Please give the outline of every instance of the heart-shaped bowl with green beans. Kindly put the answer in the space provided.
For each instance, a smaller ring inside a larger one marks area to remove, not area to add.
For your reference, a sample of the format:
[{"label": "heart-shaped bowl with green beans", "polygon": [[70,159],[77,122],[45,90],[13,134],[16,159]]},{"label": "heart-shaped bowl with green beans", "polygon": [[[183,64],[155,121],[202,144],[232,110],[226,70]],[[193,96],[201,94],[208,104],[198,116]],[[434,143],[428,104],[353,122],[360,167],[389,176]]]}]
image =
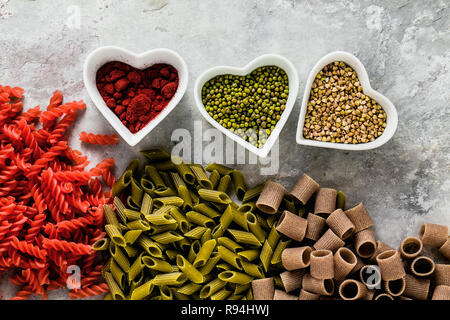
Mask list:
[{"label": "heart-shaped bowl with green beans", "polygon": [[242,68],[223,66],[214,67],[203,72],[196,81],[194,91],[194,96],[198,110],[208,122],[228,137],[255,154],[261,157],[266,157],[275,143],[293,108],[298,94],[299,80],[297,72],[294,66],[288,59],[276,54],[267,54],[258,57]]}]

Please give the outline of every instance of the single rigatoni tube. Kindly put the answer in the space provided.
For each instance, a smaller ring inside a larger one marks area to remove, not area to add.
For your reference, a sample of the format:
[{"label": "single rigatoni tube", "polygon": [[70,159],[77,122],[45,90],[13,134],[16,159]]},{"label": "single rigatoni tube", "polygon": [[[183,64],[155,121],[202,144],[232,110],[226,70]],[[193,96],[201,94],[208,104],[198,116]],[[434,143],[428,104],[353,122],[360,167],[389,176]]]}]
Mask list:
[{"label": "single rigatoni tube", "polygon": [[377,289],[381,289],[382,279],[380,269],[377,265],[365,265],[360,269],[359,274],[361,282],[365,284],[369,290]]},{"label": "single rigatoni tube", "polygon": [[345,246],[345,242],[341,239],[330,229],[328,229],[319,239],[313,246],[316,250],[325,249],[330,250],[334,253],[335,252],[341,247]]},{"label": "single rigatoni tube", "polygon": [[276,214],[281,203],[285,193],[285,188],[281,185],[272,181],[267,181],[256,203],[257,208],[263,212],[269,214]]},{"label": "single rigatoni tube", "polygon": [[326,219],[312,213],[308,213],[307,218],[307,229],[306,231],[305,238],[308,239],[316,241],[322,236],[325,230],[326,226]]},{"label": "single rigatoni tube", "polygon": [[274,280],[271,276],[271,278],[257,279],[252,281],[251,283],[254,300],[273,300],[275,288],[274,285]]},{"label": "single rigatoni tube", "polygon": [[327,225],[332,229],[335,234],[339,236],[343,240],[345,240],[351,236],[355,230],[355,226],[347,216],[342,209],[337,209],[330,214],[326,220]]},{"label": "single rigatoni tube", "polygon": [[306,274],[305,274],[302,280],[302,289],[306,291],[326,296],[330,296],[333,294],[334,290],[334,281],[331,279],[318,279],[314,278],[308,273]]},{"label": "single rigatoni tube", "polygon": [[286,292],[290,292],[295,290],[301,287],[302,281],[303,276],[306,274],[306,269],[298,269],[300,270],[289,271],[285,271],[281,273],[280,272],[280,277]]},{"label": "single rigatoni tube", "polygon": [[297,200],[303,205],[305,205],[312,196],[313,194],[319,190],[319,184],[306,174],[302,174],[302,175],[297,181],[289,193],[289,194]]},{"label": "single rigatoni tube", "polygon": [[439,252],[448,260],[450,260],[450,236],[443,245],[439,248]]},{"label": "single rigatoni tube", "polygon": [[274,292],[274,296],[273,300],[298,300],[298,297],[293,295],[291,295],[284,291],[277,289],[276,288]]},{"label": "single rigatoni tube", "polygon": [[440,285],[436,286],[433,292],[432,299],[433,300],[450,300],[450,286],[443,285]]},{"label": "single rigatoni tube", "polygon": [[389,294],[385,293],[381,293],[376,296],[375,297],[373,300],[380,301],[391,301],[395,299]]},{"label": "single rigatoni tube", "polygon": [[430,245],[437,248],[441,247],[448,239],[449,231],[448,226],[438,225],[439,224],[424,223],[420,230],[420,238],[424,244]]},{"label": "single rigatoni tube", "polygon": [[424,256],[417,256],[411,263],[410,268],[412,273],[416,276],[421,277],[425,277],[430,275],[434,272],[435,268],[435,264],[433,260],[431,258]]},{"label": "single rigatoni tube", "polygon": [[409,274],[406,274],[404,280],[405,278],[405,290],[403,294],[404,295],[410,298],[416,299],[419,300],[427,300],[428,295],[430,287],[430,280],[428,279],[423,279],[417,278]]},{"label": "single rigatoni tube", "polygon": [[399,296],[403,294],[405,290],[406,286],[406,281],[404,276],[403,278],[397,279],[396,280],[384,281],[383,286],[385,291],[392,296]]},{"label": "single rigatoni tube", "polygon": [[355,226],[355,230],[354,231],[355,233],[369,228],[373,226],[375,224],[374,223],[370,216],[368,212],[362,203],[359,203],[359,204],[352,208],[345,211],[345,213]]},{"label": "single rigatoni tube", "polygon": [[314,212],[315,214],[328,215],[332,213],[336,208],[336,200],[337,192],[335,189],[327,188],[320,188],[317,193],[315,201]]},{"label": "single rigatoni tube", "polygon": [[436,285],[445,285],[450,286],[450,265],[448,264],[436,264],[435,267],[435,272],[434,276]]},{"label": "single rigatoni tube", "polygon": [[365,262],[358,256],[356,254],[356,259],[357,259],[355,267],[352,269],[350,273],[352,274],[360,271],[361,268],[365,266]]},{"label": "single rigatoni tube", "polygon": [[307,291],[302,288],[300,291],[298,300],[311,300],[309,301],[315,300],[319,300],[320,295],[316,293],[314,293]]},{"label": "single rigatoni tube", "polygon": [[276,226],[276,230],[290,238],[299,242],[303,240],[306,233],[307,224],[307,220],[296,215],[290,212],[285,210],[282,214]]},{"label": "single rigatoni tube", "polygon": [[285,269],[289,271],[306,268],[310,265],[310,257],[312,250],[312,248],[308,246],[303,247],[287,248],[282,251],[281,257],[282,263]]},{"label": "single rigatoni tube", "polygon": [[402,258],[407,259],[412,259],[418,256],[421,252],[423,248],[423,246],[422,242],[419,238],[413,237],[407,237],[407,238],[403,240],[400,246],[399,251]]},{"label": "single rigatoni tube", "polygon": [[400,256],[397,250],[388,250],[383,252],[376,257],[377,264],[380,268],[381,275],[383,280],[387,281],[400,279],[405,276],[405,270]]},{"label": "single rigatoni tube", "polygon": [[345,247],[340,247],[336,252],[333,257],[334,263],[334,275],[335,279],[340,281],[345,279],[348,274],[350,273],[357,263],[357,259],[354,253],[349,249]]},{"label": "single rigatoni tube", "polygon": [[363,258],[368,258],[372,256],[376,250],[376,241],[373,232],[371,228],[370,228],[357,232],[354,236],[354,246],[358,255]]},{"label": "single rigatoni tube", "polygon": [[339,296],[344,300],[358,300],[363,299],[366,295],[368,290],[367,289],[365,285],[361,282],[357,281],[353,279],[347,279],[342,282],[339,286]]},{"label": "single rigatoni tube", "polygon": [[334,278],[334,266],[333,253],[329,250],[322,249],[311,252],[310,257],[310,272],[311,276],[317,279],[330,279]]},{"label": "single rigatoni tube", "polygon": [[376,243],[376,248],[374,253],[369,259],[370,262],[375,263],[376,263],[376,256],[377,256],[381,253],[388,250],[394,250],[393,248],[383,242],[379,240],[377,240]]}]

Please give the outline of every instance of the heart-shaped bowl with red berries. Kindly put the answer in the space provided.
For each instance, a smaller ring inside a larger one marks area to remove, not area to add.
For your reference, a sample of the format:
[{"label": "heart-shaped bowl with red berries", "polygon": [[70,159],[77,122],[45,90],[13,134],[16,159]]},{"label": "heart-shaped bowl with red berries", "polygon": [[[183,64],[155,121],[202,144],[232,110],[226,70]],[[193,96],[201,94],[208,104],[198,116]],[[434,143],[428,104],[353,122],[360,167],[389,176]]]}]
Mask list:
[{"label": "heart-shaped bowl with red berries", "polygon": [[84,83],[90,97],[98,109],[123,139],[131,146],[136,145],[166,117],[177,105],[185,93],[188,82],[188,69],[186,63],[179,54],[171,50],[163,48],[154,49],[140,54],[136,54],[128,50],[114,46],[105,46],[95,50],[88,55],[84,65]]}]

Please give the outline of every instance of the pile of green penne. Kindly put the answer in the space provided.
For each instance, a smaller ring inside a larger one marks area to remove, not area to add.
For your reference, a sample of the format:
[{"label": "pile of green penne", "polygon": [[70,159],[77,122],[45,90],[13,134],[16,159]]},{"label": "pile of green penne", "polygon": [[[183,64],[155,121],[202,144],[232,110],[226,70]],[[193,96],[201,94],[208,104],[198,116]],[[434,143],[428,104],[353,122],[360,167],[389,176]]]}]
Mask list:
[{"label": "pile of green penne", "polygon": [[[149,163],[142,167],[138,158],[132,161],[113,187],[114,206],[105,205],[104,210],[107,237],[96,242],[93,248],[103,252],[107,260],[103,269],[103,275],[110,289],[105,299],[252,299],[251,280],[274,276],[276,284],[282,286],[278,273],[283,270],[281,263],[281,253],[289,244],[290,240],[277,232],[275,228],[279,215],[267,215],[257,210],[255,203],[264,185],[247,190],[243,175],[238,171],[219,164],[210,164],[205,167],[195,164],[185,164],[160,148],[142,152]],[[286,197],[280,210],[287,209],[295,213],[294,204]],[[236,197],[242,204],[238,204],[232,200],[230,189],[234,189]]]}]

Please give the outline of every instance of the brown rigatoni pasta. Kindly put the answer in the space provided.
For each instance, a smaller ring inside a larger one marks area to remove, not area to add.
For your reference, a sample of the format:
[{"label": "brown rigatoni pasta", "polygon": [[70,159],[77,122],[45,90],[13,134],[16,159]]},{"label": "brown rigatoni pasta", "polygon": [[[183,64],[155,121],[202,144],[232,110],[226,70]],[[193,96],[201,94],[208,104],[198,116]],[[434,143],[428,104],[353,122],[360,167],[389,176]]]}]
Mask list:
[{"label": "brown rigatoni pasta", "polygon": [[425,256],[417,256],[411,263],[410,268],[412,273],[416,276],[421,277],[425,277],[429,276],[433,273],[435,269],[435,265],[434,261],[430,258]]},{"label": "brown rigatoni pasta", "polygon": [[402,242],[399,248],[399,251],[402,258],[407,259],[412,259],[418,256],[421,252],[423,248],[423,246],[422,242],[419,238],[415,237],[406,237]]},{"label": "brown rigatoni pasta", "polygon": [[257,279],[253,280],[251,284],[252,288],[253,296],[254,300],[273,300],[275,287],[274,283],[274,279],[271,277],[272,278]]},{"label": "brown rigatoni pasta", "polygon": [[355,226],[347,216],[342,209],[337,209],[331,213],[326,220],[327,225],[332,229],[335,234],[339,236],[343,240],[345,240],[351,236],[355,230]]},{"label": "brown rigatoni pasta", "polygon": [[313,246],[316,250],[325,249],[331,250],[334,254],[339,248],[344,246],[345,242],[341,239],[330,229],[328,229]]},{"label": "brown rigatoni pasta", "polygon": [[366,295],[368,290],[364,284],[356,280],[352,279],[347,279],[342,282],[339,286],[339,296],[344,300],[359,300],[365,298]]},{"label": "brown rigatoni pasta", "polygon": [[406,281],[404,276],[403,278],[397,279],[396,280],[384,281],[383,285],[386,292],[392,296],[399,296],[403,294],[405,290],[406,286]]},{"label": "brown rigatoni pasta", "polygon": [[307,220],[286,210],[282,214],[276,226],[276,230],[281,233],[294,240],[300,242],[304,239],[306,232],[307,224]]},{"label": "brown rigatoni pasta", "polygon": [[274,296],[273,300],[298,300],[298,297],[290,294],[284,291],[277,289],[275,289]]},{"label": "brown rigatoni pasta", "polygon": [[310,272],[311,276],[317,279],[330,279],[334,278],[334,266],[333,253],[329,250],[321,249],[323,250],[318,250],[311,252],[310,259]]},{"label": "brown rigatoni pasta", "polygon": [[299,300],[311,300],[309,301],[315,300],[319,300],[320,296],[319,294],[310,292],[303,289],[300,290],[298,301]]},{"label": "brown rigatoni pasta", "polygon": [[440,285],[436,286],[433,292],[432,299],[433,300],[450,300],[450,286],[443,285]]},{"label": "brown rigatoni pasta", "polygon": [[406,274],[404,280],[405,278],[405,290],[403,294],[404,295],[410,298],[416,299],[419,300],[425,300],[427,299],[430,287],[430,280],[428,279],[423,279],[417,278],[409,274]]},{"label": "brown rigatoni pasta", "polygon": [[315,201],[314,212],[315,214],[328,215],[332,213],[336,208],[336,202],[337,192],[335,189],[327,188],[320,188],[317,193]]},{"label": "brown rigatoni pasta", "polygon": [[305,274],[302,280],[302,288],[306,291],[326,296],[331,296],[334,292],[334,281],[331,279],[317,279],[313,277],[308,273],[306,274]]},{"label": "brown rigatoni pasta", "polygon": [[376,241],[373,232],[370,227],[367,229],[357,232],[354,236],[354,246],[357,253],[360,257],[364,258],[368,258],[372,256],[375,252],[376,250]]},{"label": "brown rigatoni pasta", "polygon": [[307,268],[310,264],[310,257],[312,250],[312,248],[308,246],[300,247],[288,248],[284,249],[281,255],[282,264],[286,270],[290,271],[300,269]]},{"label": "brown rigatoni pasta", "polygon": [[295,290],[301,287],[302,281],[303,276],[306,274],[306,269],[298,269],[300,270],[289,271],[285,271],[281,273],[280,272],[280,277],[286,292],[290,292]]},{"label": "brown rigatoni pasta", "polygon": [[435,267],[435,272],[434,276],[436,285],[445,285],[450,286],[450,265],[448,264],[436,264]]},{"label": "brown rigatoni pasta", "polygon": [[393,248],[383,242],[379,240],[377,240],[376,243],[376,248],[374,254],[369,259],[370,262],[375,263],[376,261],[376,256],[377,256],[381,253],[388,250],[394,250]]},{"label": "brown rigatoni pasta", "polygon": [[360,280],[366,285],[368,289],[381,289],[382,278],[381,275],[380,268],[376,265],[364,265],[359,271]]},{"label": "brown rigatoni pasta", "polygon": [[360,271],[361,268],[365,266],[365,262],[358,256],[356,254],[356,259],[357,259],[355,267],[352,269],[350,273],[352,274]]},{"label": "brown rigatoni pasta", "polygon": [[376,296],[375,297],[373,300],[380,301],[391,301],[395,299],[389,294],[385,293],[381,293]]},{"label": "brown rigatoni pasta", "polygon": [[400,256],[397,250],[388,250],[383,252],[376,257],[377,263],[380,268],[381,275],[383,280],[387,281],[399,279],[405,276],[405,270]]},{"label": "brown rigatoni pasta", "polygon": [[316,241],[321,237],[325,230],[326,226],[326,219],[312,213],[308,213],[307,220],[307,227],[306,231],[305,238],[308,239]]},{"label": "brown rigatoni pasta", "polygon": [[450,236],[443,245],[439,248],[439,252],[448,260],[450,260]]},{"label": "brown rigatoni pasta", "polygon": [[279,184],[272,181],[267,181],[256,203],[256,207],[263,212],[269,214],[273,214],[277,213],[279,207],[283,199],[286,190],[283,186]]},{"label": "brown rigatoni pasta", "polygon": [[302,174],[302,175],[298,180],[289,193],[289,194],[297,200],[303,205],[305,205],[312,196],[313,194],[319,190],[319,184],[306,174]]},{"label": "brown rigatoni pasta", "polygon": [[368,212],[362,203],[359,203],[359,204],[352,208],[345,211],[345,213],[355,226],[355,228],[354,232],[356,233],[369,228],[373,226],[375,224],[374,223],[370,216]]},{"label": "brown rigatoni pasta", "polygon": [[349,249],[345,247],[340,247],[336,252],[333,257],[334,263],[334,275],[335,279],[340,281],[345,279],[346,277],[352,270],[356,265],[357,259],[354,253]]},{"label": "brown rigatoni pasta", "polygon": [[421,226],[420,233],[420,238],[424,244],[426,244],[438,248],[442,246],[446,242],[448,238],[449,232],[448,226],[439,225],[430,223],[425,223]]}]

